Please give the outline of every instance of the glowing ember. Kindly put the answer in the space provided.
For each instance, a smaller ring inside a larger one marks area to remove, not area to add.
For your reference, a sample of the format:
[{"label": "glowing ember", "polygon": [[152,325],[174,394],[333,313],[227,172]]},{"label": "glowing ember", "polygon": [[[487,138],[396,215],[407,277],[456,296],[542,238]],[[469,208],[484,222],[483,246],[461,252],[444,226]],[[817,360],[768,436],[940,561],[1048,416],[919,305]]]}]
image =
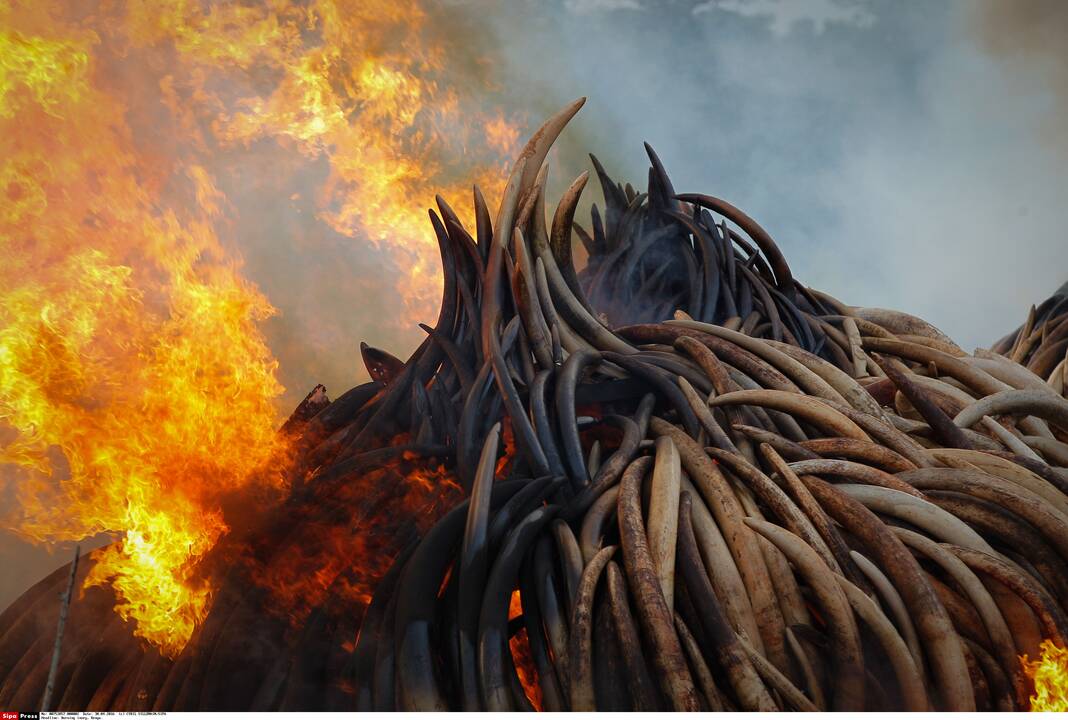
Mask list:
[{"label": "glowing ember", "polygon": [[[526,629],[522,628],[510,638],[509,646],[518,677],[528,699],[536,710],[541,711],[543,698],[541,688],[539,684]],[[511,597],[508,616],[510,620],[522,615],[522,609],[521,596],[519,590],[514,590]]]},{"label": "glowing ember", "polygon": [[506,417],[502,424],[501,437],[501,442],[503,451],[496,464],[494,473],[496,477],[506,477],[512,462],[516,455],[515,439],[511,424]]},{"label": "glowing ember", "polygon": [[1038,661],[1030,661],[1027,655],[1020,657],[1024,670],[1034,683],[1035,691],[1031,698],[1031,712],[1068,712],[1068,650],[1058,647],[1050,640],[1046,639],[1041,644],[1042,655]]},{"label": "glowing ember", "polygon": [[271,144],[272,172],[294,175],[310,166],[323,168],[324,179],[303,182],[324,225],[378,245],[409,275],[398,280],[409,311],[393,318],[405,327],[434,316],[440,284],[436,245],[422,212],[438,190],[459,204],[477,181],[492,199],[503,182],[501,159],[518,135],[507,119],[477,111],[449,83],[444,60],[453,55],[432,17],[414,0],[270,2],[253,5],[176,0],[147,3],[0,3],[0,433],[0,480],[5,500],[3,526],[35,542],[71,541],[109,532],[122,539],[103,554],[87,582],[113,584],[121,616],[136,622],[135,632],[173,656],[180,651],[209,608],[212,589],[197,572],[197,563],[229,529],[221,511],[224,496],[252,486],[280,486],[286,448],[278,437],[276,362],[260,330],[274,308],[240,273],[240,265],[220,238],[230,235],[235,212],[217,182],[223,160],[237,166]]},{"label": "glowing ember", "polygon": [[299,626],[315,608],[323,606],[327,600],[348,606],[350,613],[361,612],[399,549],[411,538],[425,533],[441,515],[461,499],[463,492],[451,473],[440,465],[435,468],[423,467],[405,453],[400,460],[370,471],[357,471],[337,482],[314,488],[322,495],[322,502],[308,503],[304,508],[287,510],[286,516],[295,526],[283,547],[276,551],[268,564],[254,567],[253,580],[271,591],[270,611],[287,618],[293,626]]}]

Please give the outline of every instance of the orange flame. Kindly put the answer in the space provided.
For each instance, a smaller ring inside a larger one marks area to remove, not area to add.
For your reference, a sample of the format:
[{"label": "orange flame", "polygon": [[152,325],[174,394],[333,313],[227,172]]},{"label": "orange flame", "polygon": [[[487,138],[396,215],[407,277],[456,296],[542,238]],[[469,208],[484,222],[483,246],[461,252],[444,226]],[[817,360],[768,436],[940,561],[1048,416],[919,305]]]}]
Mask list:
[{"label": "orange flame", "polygon": [[209,609],[212,589],[196,565],[228,530],[222,509],[225,496],[252,487],[280,488],[286,445],[279,437],[277,365],[260,329],[274,311],[267,299],[241,275],[240,264],[226,242],[237,213],[218,183],[220,156],[237,165],[271,145],[271,171],[292,173],[323,166],[325,180],[307,182],[320,223],[348,236],[366,238],[408,273],[397,281],[409,310],[395,320],[406,326],[433,316],[440,286],[436,244],[421,211],[437,192],[464,199],[475,181],[492,198],[503,183],[502,161],[518,136],[508,119],[478,111],[445,72],[453,50],[427,10],[416,0],[271,0],[255,5],[177,0],[133,0],[123,3],[0,2],[0,430],[0,473],[3,526],[34,542],[70,541],[110,532],[122,539],[103,552],[87,582],[114,586],[119,614],[136,623],[135,632],[171,655],[178,654]]},{"label": "orange flame", "polygon": [[377,583],[389,568],[395,555],[409,539],[424,534],[445,511],[459,501],[463,494],[453,475],[441,465],[431,470],[418,458],[403,457],[383,467],[346,477],[335,487],[325,488],[330,500],[322,504],[310,503],[302,512],[284,548],[278,550],[267,564],[254,566],[252,577],[257,583],[271,591],[271,611],[288,619],[292,625],[299,626],[314,608],[322,607],[329,599],[350,615],[359,613],[370,600]]},{"label": "orange flame", "polygon": [[[543,707],[543,698],[534,663],[526,628],[522,628],[509,639],[509,647],[519,680],[529,701],[537,711],[541,711]],[[522,604],[520,590],[514,590],[511,596],[508,616],[511,621],[522,614]]]},{"label": "orange flame", "polygon": [[1068,650],[1057,646],[1048,638],[1039,645],[1042,651],[1041,658],[1031,662],[1026,654],[1020,658],[1024,671],[1033,682],[1035,690],[1030,699],[1032,712],[1068,712]]},{"label": "orange flame", "polygon": [[195,581],[192,566],[227,529],[217,505],[221,496],[246,484],[251,473],[279,454],[273,397],[282,391],[274,376],[275,365],[256,326],[272,309],[226,259],[203,213],[185,218],[155,205],[152,190],[143,185],[152,175],[131,152],[119,107],[91,84],[93,35],[86,33],[61,40],[9,30],[1,35],[0,106],[3,210],[0,222],[0,415],[5,483],[16,501],[4,519],[23,536],[38,541],[76,540],[102,532],[122,533],[124,541],[105,550],[87,583],[112,582],[118,594],[118,613],[137,622],[137,633],[174,655],[206,612],[210,589]]},{"label": "orange flame", "polygon": [[[440,298],[440,265],[436,243],[423,211],[437,192],[458,203],[457,211],[470,217],[470,185],[478,183],[487,197],[494,197],[504,185],[504,160],[516,148],[518,128],[501,115],[479,111],[474,100],[451,85],[447,62],[462,49],[459,42],[446,43],[430,23],[448,23],[446,14],[432,15],[420,0],[314,0],[310,2],[270,2],[259,8],[212,2],[205,11],[195,3],[153,1],[130,13],[137,44],[170,40],[191,75],[171,77],[175,113],[186,113],[189,126],[211,123],[219,147],[245,147],[270,138],[299,153],[305,162],[326,158],[330,173],[316,197],[320,219],[343,236],[360,237],[385,250],[405,273],[397,283],[409,311],[395,320],[406,328],[435,314]],[[254,69],[257,75],[276,77],[269,90],[228,97],[216,89],[232,69]],[[190,111],[178,107],[193,101]]]}]

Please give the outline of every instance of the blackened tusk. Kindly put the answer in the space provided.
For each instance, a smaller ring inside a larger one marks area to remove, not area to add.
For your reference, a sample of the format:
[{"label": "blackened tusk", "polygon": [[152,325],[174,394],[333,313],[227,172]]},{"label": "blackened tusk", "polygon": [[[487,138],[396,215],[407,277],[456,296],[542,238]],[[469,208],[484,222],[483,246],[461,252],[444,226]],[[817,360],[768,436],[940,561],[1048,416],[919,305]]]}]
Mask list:
[{"label": "blackened tusk", "polygon": [[555,395],[564,460],[572,482],[577,489],[586,486],[589,482],[588,473],[583,454],[576,419],[575,392],[579,377],[586,368],[600,361],[602,354],[592,351],[579,351],[571,355],[564,364],[557,379]]},{"label": "blackened tusk", "polygon": [[512,593],[523,558],[545,524],[553,519],[557,511],[557,506],[544,506],[536,509],[521,521],[509,535],[495,560],[486,585],[481,607],[478,642],[480,683],[484,708],[491,712],[505,712],[514,710],[511,692],[505,673],[505,661],[502,654],[508,651],[508,609]]}]

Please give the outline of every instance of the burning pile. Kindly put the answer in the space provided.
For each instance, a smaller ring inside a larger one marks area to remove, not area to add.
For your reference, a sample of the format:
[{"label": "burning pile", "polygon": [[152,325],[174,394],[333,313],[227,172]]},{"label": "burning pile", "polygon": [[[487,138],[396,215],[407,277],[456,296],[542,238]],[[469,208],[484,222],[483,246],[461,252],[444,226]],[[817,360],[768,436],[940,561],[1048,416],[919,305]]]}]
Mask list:
[{"label": "burning pile", "polygon": [[[613,183],[594,160],[606,202],[586,231],[573,221],[587,175],[571,184],[549,219],[545,208],[546,154],[581,100],[548,121],[519,155],[494,218],[476,188],[473,236],[441,197],[430,215],[446,278],[438,319],[408,361],[364,347],[371,380],[330,402],[317,387],[282,429],[296,450],[290,497],[262,517],[233,528],[199,568],[215,591],[209,614],[176,657],[138,643],[113,611],[109,589],[91,586],[73,604],[55,694],[60,709],[466,709],[1010,710],[1063,704],[1068,600],[1068,401],[1064,399],[1066,301],[1049,301],[994,350],[967,354],[933,326],[904,313],[851,307],[798,283],[772,239],[748,216],[717,197],[677,194],[653,152],[647,193]],[[44,687],[62,568],[0,615],[0,706],[33,706]],[[590,260],[578,273],[572,258],[573,233],[585,244]]]}]

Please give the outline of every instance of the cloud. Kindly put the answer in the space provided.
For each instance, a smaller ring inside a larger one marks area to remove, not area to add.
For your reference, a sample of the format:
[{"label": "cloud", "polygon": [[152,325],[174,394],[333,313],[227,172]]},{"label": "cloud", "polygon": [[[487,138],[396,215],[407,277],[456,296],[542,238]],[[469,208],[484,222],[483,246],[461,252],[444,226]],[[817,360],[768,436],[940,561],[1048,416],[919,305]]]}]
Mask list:
[{"label": "cloud", "polygon": [[766,18],[769,22],[769,28],[774,35],[781,36],[789,34],[795,26],[804,23],[811,23],[816,34],[822,34],[828,24],[841,24],[859,27],[868,27],[875,23],[875,16],[864,3],[854,0],[708,0],[693,7],[693,14],[698,15],[718,10],[749,18]]}]

